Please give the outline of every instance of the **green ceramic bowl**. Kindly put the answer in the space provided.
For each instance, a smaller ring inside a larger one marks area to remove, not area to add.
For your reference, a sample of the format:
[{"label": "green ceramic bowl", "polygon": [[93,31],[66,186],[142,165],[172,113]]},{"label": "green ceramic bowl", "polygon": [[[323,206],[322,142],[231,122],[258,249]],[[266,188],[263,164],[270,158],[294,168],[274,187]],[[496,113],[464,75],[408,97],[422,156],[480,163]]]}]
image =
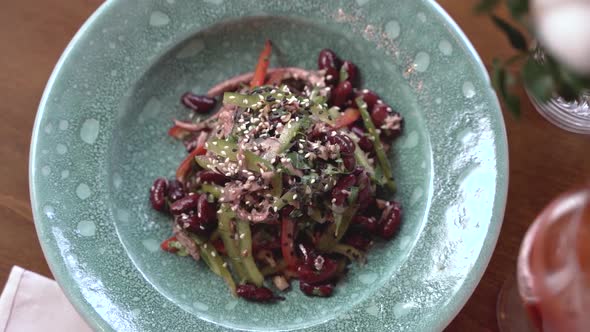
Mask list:
[{"label": "green ceramic bowl", "polygon": [[[426,331],[443,329],[468,299],[482,275],[492,253],[500,229],[506,200],[508,163],[505,130],[499,105],[479,58],[459,28],[435,2],[423,0],[286,1],[189,0],[114,0],[105,2],[86,23],[66,49],[50,79],[39,109],[32,138],[30,169],[31,198],[38,235],[54,276],[79,311],[96,330],[153,331],[218,331],[230,329],[265,331],[290,330],[329,331]],[[204,92],[217,81],[252,69],[264,39],[273,39],[277,50],[273,65],[291,65],[315,69],[318,50],[328,47],[360,66],[365,87],[375,90],[406,118],[405,132],[391,154],[399,189],[397,196],[405,208],[405,221],[398,238],[388,243],[379,243],[370,254],[367,266],[354,267],[331,299],[307,298],[297,291],[288,292],[286,301],[273,305],[250,304],[232,297],[224,284],[201,263],[160,252],[157,244],[170,233],[168,220],[148,207],[148,188],[156,176],[170,176],[184,154],[182,146],[165,135],[172,118],[187,115],[178,98],[185,90]]]}]

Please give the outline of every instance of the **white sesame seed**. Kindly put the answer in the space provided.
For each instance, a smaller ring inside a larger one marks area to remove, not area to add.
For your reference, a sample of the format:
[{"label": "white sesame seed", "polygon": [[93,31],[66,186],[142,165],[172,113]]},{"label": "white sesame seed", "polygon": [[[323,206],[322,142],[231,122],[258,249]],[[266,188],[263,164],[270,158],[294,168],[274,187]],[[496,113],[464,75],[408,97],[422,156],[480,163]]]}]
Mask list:
[{"label": "white sesame seed", "polygon": [[212,251],[211,254],[212,257],[216,257],[216,255],[214,251]]},{"label": "white sesame seed", "polygon": [[293,199],[297,199],[298,195],[296,194],[294,194],[293,197]]},{"label": "white sesame seed", "polygon": [[313,177],[310,182],[312,184],[314,184],[316,181],[315,177],[314,179]]},{"label": "white sesame seed", "polygon": [[216,146],[217,144],[218,146],[218,142],[217,141],[213,141],[213,143],[212,144]]},{"label": "white sesame seed", "polygon": [[336,198],[332,198],[331,202],[334,203],[336,202]]},{"label": "white sesame seed", "polygon": [[246,235],[245,233],[241,233],[239,236],[240,239],[244,239]]},{"label": "white sesame seed", "polygon": [[206,243],[203,245],[204,250],[205,249],[207,249],[207,247],[208,247]]},{"label": "white sesame seed", "polygon": [[225,268],[226,268],[228,264],[226,263],[228,262],[225,262],[221,265]]}]

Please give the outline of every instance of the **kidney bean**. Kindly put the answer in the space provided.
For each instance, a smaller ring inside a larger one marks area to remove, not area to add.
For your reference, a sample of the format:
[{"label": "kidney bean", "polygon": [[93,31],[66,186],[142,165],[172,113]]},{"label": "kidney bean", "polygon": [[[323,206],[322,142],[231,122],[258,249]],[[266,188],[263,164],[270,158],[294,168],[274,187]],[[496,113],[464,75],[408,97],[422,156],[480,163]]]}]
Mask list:
[{"label": "kidney bean", "polygon": [[205,170],[197,173],[196,175],[199,179],[201,183],[210,183],[222,186],[226,184],[230,179],[226,176],[220,173],[212,171]]},{"label": "kidney bean", "polygon": [[191,92],[187,92],[181,96],[181,100],[182,104],[193,111],[201,114],[206,113],[210,111],[215,107],[216,103],[216,99],[203,95],[197,95]]},{"label": "kidney bean", "polygon": [[258,302],[273,302],[279,300],[284,300],[284,298],[276,295],[269,289],[265,287],[258,287],[254,285],[248,284],[244,284],[238,286],[236,290],[237,295],[249,301]]},{"label": "kidney bean", "polygon": [[353,90],[352,84],[348,81],[343,81],[338,84],[333,90],[331,96],[331,105],[339,107],[342,109],[351,98]]},{"label": "kidney bean", "polygon": [[340,154],[345,155],[349,156],[354,154],[355,148],[354,142],[346,135],[342,135],[336,134],[337,135],[332,135],[328,136],[328,142],[333,145],[338,145],[340,149]]},{"label": "kidney bean", "polygon": [[[380,99],[380,98],[374,91],[366,89],[364,89],[356,92],[356,97],[362,97],[363,101],[367,104],[367,109],[370,113],[372,111],[374,107]],[[359,108],[358,107],[358,106],[355,101],[355,107]]]},{"label": "kidney bean", "polygon": [[386,117],[389,115],[393,112],[392,108],[388,105],[384,103],[377,103],[374,108],[371,114],[371,117],[374,123],[377,128],[381,127],[385,122]]},{"label": "kidney bean", "polygon": [[333,204],[337,206],[343,206],[345,203],[349,195],[348,190],[349,192],[350,188],[356,184],[356,175],[351,174],[340,177],[336,184],[332,190],[332,194]]},{"label": "kidney bean", "polygon": [[328,283],[320,285],[313,285],[303,282],[300,281],[300,290],[305,294],[309,296],[328,297],[332,295],[334,289],[334,285],[330,283]]},{"label": "kidney bean", "polygon": [[186,213],[190,211],[194,211],[197,209],[200,195],[196,194],[190,194],[176,201],[170,206],[170,210],[172,214],[177,215],[182,213]]},{"label": "kidney bean", "polygon": [[353,63],[349,61],[344,61],[340,70],[346,72],[348,77],[347,76],[347,81],[349,81],[352,85],[354,87],[358,86],[359,82],[359,74],[358,67]]},{"label": "kidney bean", "polygon": [[397,202],[394,201],[389,203],[391,204],[383,211],[381,218],[380,223],[379,235],[385,239],[389,239],[393,238],[398,231],[401,225],[402,210],[401,205]]},{"label": "kidney bean", "polygon": [[168,199],[171,204],[184,197],[185,197],[185,191],[182,183],[181,183],[175,179],[168,181],[169,185],[168,186]]},{"label": "kidney bean", "polygon": [[155,210],[160,211],[164,211],[166,208],[166,196],[168,188],[168,181],[164,178],[157,178],[154,182],[150,189],[150,194],[149,199],[152,206]]},{"label": "kidney bean", "polygon": [[[306,283],[314,285],[320,284],[328,281],[336,277],[338,270],[338,266],[337,262],[331,259],[318,255],[314,260],[314,266],[300,265],[298,269],[298,277],[300,281]],[[320,264],[315,264],[320,258],[324,261]],[[320,269],[316,268],[320,266]]]}]

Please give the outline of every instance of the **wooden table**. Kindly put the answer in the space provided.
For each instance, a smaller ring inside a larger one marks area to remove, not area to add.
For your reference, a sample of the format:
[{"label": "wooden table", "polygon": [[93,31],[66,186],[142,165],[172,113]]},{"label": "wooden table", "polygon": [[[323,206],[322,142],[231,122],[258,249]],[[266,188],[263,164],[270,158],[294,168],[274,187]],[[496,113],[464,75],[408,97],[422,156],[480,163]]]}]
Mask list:
[{"label": "wooden table", "polygon": [[[31,132],[38,104],[49,75],[63,49],[82,23],[102,1],[98,0],[22,0],[0,2],[0,40],[3,46],[0,55],[0,191],[0,284],[4,283],[12,266],[19,265],[47,276],[51,274],[38,243],[30,210],[28,186],[28,157]],[[510,149],[510,186],[505,220],[497,247],[487,271],[472,297],[458,316],[448,327],[448,331],[497,331],[495,305],[498,292],[504,280],[515,272],[515,261],[521,240],[528,226],[538,212],[559,193],[590,179],[590,137],[567,133],[549,124],[525,100],[521,119],[517,120],[505,113]],[[470,1],[439,0],[464,30],[488,66],[494,57],[506,57],[511,54],[509,45],[486,18],[472,15]]]}]

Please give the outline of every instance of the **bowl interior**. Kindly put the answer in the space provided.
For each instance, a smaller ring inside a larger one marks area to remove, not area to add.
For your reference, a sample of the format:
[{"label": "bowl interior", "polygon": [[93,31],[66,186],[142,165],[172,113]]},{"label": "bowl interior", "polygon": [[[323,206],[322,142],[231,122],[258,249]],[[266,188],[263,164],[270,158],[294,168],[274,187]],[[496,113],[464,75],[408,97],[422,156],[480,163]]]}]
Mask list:
[{"label": "bowl interior", "polygon": [[[196,34],[160,56],[135,86],[121,109],[120,117],[113,129],[109,159],[109,197],[117,232],[128,254],[137,268],[154,287],[177,305],[201,318],[223,325],[245,329],[276,327],[277,316],[284,321],[283,328],[287,329],[311,326],[345,312],[377,291],[393,276],[408,256],[422,228],[430,190],[431,164],[429,138],[423,121],[408,89],[406,80],[400,71],[366,42],[357,44],[345,34],[304,20],[285,17],[253,17],[223,22]],[[147,192],[154,178],[161,176],[172,177],[178,164],[187,155],[182,144],[168,137],[166,133],[172,118],[186,119],[189,112],[179,102],[180,94],[189,90],[203,94],[215,83],[253,69],[265,37],[275,42],[274,66],[298,66],[304,68],[317,68],[317,55],[322,48],[333,48],[343,59],[349,59],[359,65],[364,81],[363,86],[377,91],[384,99],[403,114],[419,114],[406,118],[405,135],[397,141],[391,156],[399,189],[398,198],[406,208],[403,227],[397,239],[386,243],[380,242],[371,250],[366,266],[354,265],[344,282],[338,284],[335,296],[325,299],[307,297],[297,290],[287,292],[285,301],[275,305],[245,304],[231,296],[222,280],[209,271],[204,263],[196,263],[192,259],[175,257],[159,250],[159,243],[171,234],[170,218],[152,210],[147,202]],[[251,315],[258,310],[264,310],[265,315]]]}]

